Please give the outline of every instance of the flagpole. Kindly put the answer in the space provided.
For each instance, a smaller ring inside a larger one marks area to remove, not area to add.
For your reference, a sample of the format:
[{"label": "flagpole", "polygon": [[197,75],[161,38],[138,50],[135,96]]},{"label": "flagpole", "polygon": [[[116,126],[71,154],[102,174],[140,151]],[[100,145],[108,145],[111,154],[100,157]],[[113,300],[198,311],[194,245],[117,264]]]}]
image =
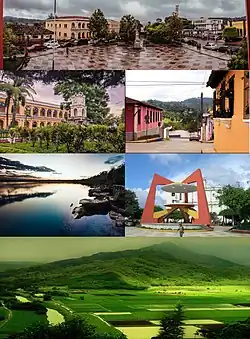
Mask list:
[{"label": "flagpole", "polygon": [[248,70],[250,67],[250,0],[246,0],[246,28],[247,42],[248,58]]},{"label": "flagpole", "polygon": [[54,0],[54,6],[53,10],[54,20],[54,37],[53,52],[52,68],[53,71],[55,68],[55,50],[56,34],[56,0]]},{"label": "flagpole", "polygon": [[3,69],[3,32],[4,28],[3,17],[3,0],[0,0],[0,69]]}]

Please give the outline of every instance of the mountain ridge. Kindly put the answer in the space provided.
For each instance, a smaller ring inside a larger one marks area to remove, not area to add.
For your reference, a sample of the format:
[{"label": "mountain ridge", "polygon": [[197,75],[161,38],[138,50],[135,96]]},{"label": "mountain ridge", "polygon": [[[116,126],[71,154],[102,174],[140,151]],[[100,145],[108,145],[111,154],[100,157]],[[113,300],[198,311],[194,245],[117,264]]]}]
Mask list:
[{"label": "mountain ridge", "polygon": [[0,278],[2,282],[25,288],[26,286],[37,285],[69,286],[70,288],[107,289],[145,289],[152,286],[175,285],[196,285],[213,283],[219,285],[226,284],[232,285],[237,282],[243,284],[250,280],[250,268],[214,256],[202,255],[186,250],[173,243],[153,245],[136,250],[128,250],[117,252],[104,252],[78,258],[62,260],[42,265],[0,273]]}]

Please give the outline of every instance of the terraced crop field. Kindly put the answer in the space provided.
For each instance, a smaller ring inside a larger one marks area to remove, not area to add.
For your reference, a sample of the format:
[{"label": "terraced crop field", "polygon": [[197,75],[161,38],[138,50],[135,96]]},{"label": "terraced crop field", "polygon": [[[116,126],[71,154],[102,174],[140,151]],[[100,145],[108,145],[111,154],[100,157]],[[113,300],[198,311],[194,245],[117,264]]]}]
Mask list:
[{"label": "terraced crop field", "polygon": [[[202,287],[198,286],[196,291],[195,287],[189,288],[181,287],[181,292],[177,287],[175,291],[172,286],[168,293],[157,291],[146,292],[113,290],[115,291],[88,291],[84,294],[71,294],[70,297],[56,297],[55,299],[69,309],[78,314],[84,316],[88,316],[89,320],[100,330],[111,332],[119,330],[126,334],[129,339],[149,339],[158,333],[160,320],[166,312],[172,312],[178,302],[184,305],[185,319],[185,338],[194,338],[195,331],[202,326],[212,326],[216,324],[223,327],[223,322],[230,322],[238,320],[243,320],[250,317],[250,292],[248,287],[243,287],[237,288],[233,286],[215,287]],[[196,294],[198,289],[200,295]]]}]

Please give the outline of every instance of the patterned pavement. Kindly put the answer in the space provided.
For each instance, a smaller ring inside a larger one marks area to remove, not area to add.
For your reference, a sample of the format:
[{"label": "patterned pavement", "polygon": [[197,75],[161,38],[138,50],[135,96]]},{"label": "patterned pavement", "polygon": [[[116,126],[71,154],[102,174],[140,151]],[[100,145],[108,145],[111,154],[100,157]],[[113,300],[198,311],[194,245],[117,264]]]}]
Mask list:
[{"label": "patterned pavement", "polygon": [[[187,47],[169,47],[164,45],[145,47],[140,51],[133,49],[133,47],[112,45],[110,46],[89,46],[77,46],[69,49],[69,56],[66,57],[65,49],[60,48],[56,50],[55,57],[55,69],[60,70],[103,69],[111,70],[122,69],[176,69],[199,70],[222,70],[227,69],[227,64],[230,56],[211,51],[199,53],[195,48]],[[28,70],[52,70],[53,51],[49,50],[44,52],[30,53],[31,58],[26,68]]]},{"label": "patterned pavement", "polygon": [[[172,231],[168,231],[152,229],[148,229],[137,227],[126,227],[125,232],[126,237],[180,237],[178,232]],[[249,237],[250,235],[250,234],[245,234],[230,232],[226,231],[229,229],[226,227],[216,226],[213,231],[185,231],[184,236],[185,237]]]}]

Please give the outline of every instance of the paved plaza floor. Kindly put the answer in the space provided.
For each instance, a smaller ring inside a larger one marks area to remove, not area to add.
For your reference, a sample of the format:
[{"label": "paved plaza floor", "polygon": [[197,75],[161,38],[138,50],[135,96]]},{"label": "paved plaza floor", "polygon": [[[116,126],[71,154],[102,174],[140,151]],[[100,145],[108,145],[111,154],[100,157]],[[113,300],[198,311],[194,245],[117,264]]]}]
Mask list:
[{"label": "paved plaza floor", "polygon": [[[126,237],[180,237],[179,232],[173,231],[168,231],[152,229],[148,229],[137,227],[126,227],[125,234]],[[228,231],[229,227],[219,226],[215,226],[213,231],[187,231],[184,233],[184,237],[250,237],[250,234],[246,234],[231,232]]]},{"label": "paved plaza floor", "polygon": [[[55,69],[60,70],[102,69],[112,70],[121,69],[176,69],[199,70],[213,70],[211,69],[221,70],[228,69],[227,64],[230,56],[211,51],[199,52],[193,48],[184,46],[180,47],[171,47],[163,45],[145,47],[141,50],[135,50],[133,47],[112,45],[108,46],[94,46],[88,45],[86,46],[78,46],[69,48],[69,56],[67,57],[64,48],[58,48],[55,53]],[[53,50],[48,50],[43,52],[30,53],[30,60],[25,69],[30,70],[52,70]]]},{"label": "paved plaza floor", "polygon": [[214,143],[203,143],[195,141],[189,141],[189,139],[181,138],[173,138],[173,139],[161,141],[157,141],[148,143],[126,143],[126,152],[129,153],[214,153]]}]

